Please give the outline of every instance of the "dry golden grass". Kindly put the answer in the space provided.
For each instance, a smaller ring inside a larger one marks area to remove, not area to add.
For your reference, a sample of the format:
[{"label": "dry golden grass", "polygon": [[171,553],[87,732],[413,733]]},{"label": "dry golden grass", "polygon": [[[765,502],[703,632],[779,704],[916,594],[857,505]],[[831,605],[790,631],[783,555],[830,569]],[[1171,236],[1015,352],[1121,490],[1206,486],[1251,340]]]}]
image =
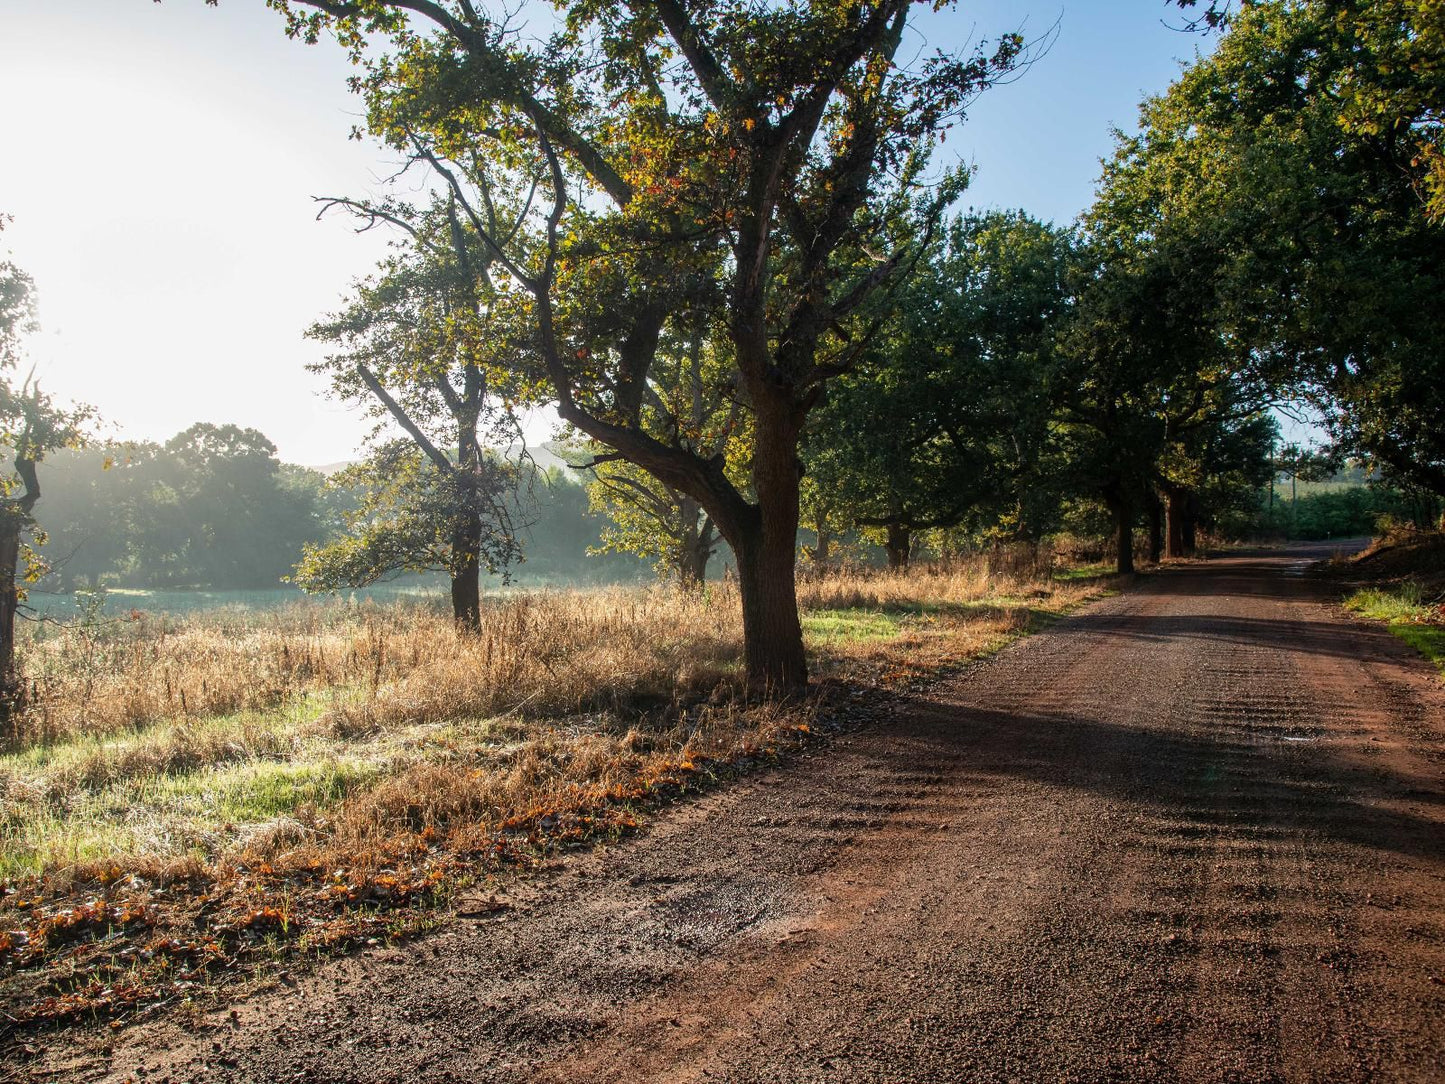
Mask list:
[{"label": "dry golden grass", "polygon": [[[298,844],[352,847],[396,830],[500,819],[554,800],[557,789],[607,788],[652,769],[655,758],[722,757],[767,729],[761,713],[738,702],[741,635],[736,588],[715,583],[698,596],[661,588],[541,592],[493,597],[484,608],[481,635],[458,635],[445,613],[413,606],[346,608],[318,603],[260,615],[212,614],[165,621],[147,617],[82,628],[33,630],[20,652],[33,694],[0,760],[0,876],[77,873],[112,867],[153,871],[174,863],[213,862],[241,847],[278,853]],[[798,591],[817,671],[842,680],[888,681],[988,647],[1028,623],[1041,607],[1067,606],[1093,587],[1050,579],[1048,554],[1015,551],[895,573],[848,569],[803,578]]]},{"label": "dry golden grass", "polygon": [[501,595],[485,606],[480,636],[457,637],[444,613],[416,606],[364,607],[357,611],[324,604],[300,605],[262,615],[206,614],[176,619],[142,618],[86,628],[32,627],[20,650],[31,692],[29,712],[16,721],[11,746],[53,742],[76,734],[101,735],[152,725],[270,709],[300,695],[342,689],[415,701],[406,711],[414,721],[457,714],[492,714],[538,700],[536,711],[554,713],[634,695],[644,685],[660,690],[691,679],[694,657],[729,664],[737,657],[738,623],[730,597],[699,601],[662,590],[614,590]]}]

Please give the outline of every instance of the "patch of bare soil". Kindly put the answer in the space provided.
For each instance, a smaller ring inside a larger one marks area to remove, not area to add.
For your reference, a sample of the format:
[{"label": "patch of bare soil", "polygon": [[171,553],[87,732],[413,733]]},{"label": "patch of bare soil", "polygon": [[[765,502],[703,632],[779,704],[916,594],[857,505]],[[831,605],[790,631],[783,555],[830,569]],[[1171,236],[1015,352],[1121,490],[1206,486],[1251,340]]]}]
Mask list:
[{"label": "patch of bare soil", "polygon": [[1354,583],[1397,584],[1408,580],[1417,583],[1429,593],[1445,592],[1445,532],[1401,530],[1385,538],[1372,542],[1369,547],[1347,562],[1336,562],[1331,570],[1334,574]]},{"label": "patch of bare soil", "polygon": [[917,697],[884,722],[779,769],[681,805],[637,840],[561,863],[527,893],[476,902],[468,916],[427,939],[322,965],[309,975],[192,1022],[175,1018],[92,1041],[43,1041],[8,1065],[13,1075],[83,1080],[542,1081],[1439,1081],[1445,1053],[1445,691],[1426,667],[1385,631],[1345,620],[1304,566],[1316,553],[1297,548],[1266,556],[1236,556],[1150,576],[1137,591],[1100,603]]}]

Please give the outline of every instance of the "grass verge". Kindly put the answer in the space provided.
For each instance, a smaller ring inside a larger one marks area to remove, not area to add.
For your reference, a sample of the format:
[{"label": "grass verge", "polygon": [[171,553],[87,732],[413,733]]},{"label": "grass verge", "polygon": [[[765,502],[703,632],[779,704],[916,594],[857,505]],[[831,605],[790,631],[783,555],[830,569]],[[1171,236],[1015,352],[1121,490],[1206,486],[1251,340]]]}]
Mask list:
[{"label": "grass verge", "polygon": [[1360,588],[1345,599],[1346,607],[1366,617],[1384,622],[1392,633],[1410,646],[1445,673],[1445,608],[1438,599],[1430,599],[1419,583],[1408,581],[1389,587]]}]

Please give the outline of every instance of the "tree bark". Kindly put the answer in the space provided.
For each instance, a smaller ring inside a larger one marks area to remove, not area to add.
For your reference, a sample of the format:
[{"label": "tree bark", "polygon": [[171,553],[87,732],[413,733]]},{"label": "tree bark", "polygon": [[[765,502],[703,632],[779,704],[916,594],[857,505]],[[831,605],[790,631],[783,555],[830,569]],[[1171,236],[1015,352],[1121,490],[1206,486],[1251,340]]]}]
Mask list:
[{"label": "tree bark", "polygon": [[680,588],[689,592],[700,590],[706,580],[707,567],[715,546],[716,533],[711,518],[705,515],[700,503],[693,497],[682,495],[678,502],[680,533],[677,543],[674,571]]},{"label": "tree bark", "polygon": [[20,683],[15,661],[15,642],[14,627],[18,604],[16,573],[19,556],[20,537],[23,520],[8,509],[0,513],[0,717],[6,716],[19,699]]},{"label": "tree bark", "polygon": [[733,526],[736,538],[728,538],[736,554],[742,602],[746,666],[750,690],[765,696],[786,696],[805,688],[808,680],[806,657],[796,599],[796,540],[799,521],[799,481],[802,472],[797,453],[798,427],[791,418],[760,419],[755,444],[753,478],[758,502],[744,523]]},{"label": "tree bark", "polygon": [[1149,529],[1149,558],[1151,563],[1157,564],[1163,555],[1165,546],[1164,505],[1158,493],[1151,489],[1148,495]]},{"label": "tree bark", "polygon": [[21,533],[41,495],[34,458],[17,454],[14,463],[14,469],[24,485],[23,495],[4,502],[0,509],[0,718],[9,718],[21,702],[23,689],[15,658],[15,620],[18,608],[17,566],[19,561]]},{"label": "tree bark", "polygon": [[461,513],[452,537],[451,597],[454,620],[459,631],[475,633],[480,631],[480,546],[482,531],[481,517],[473,508]]},{"label": "tree bark", "polygon": [[1115,536],[1117,551],[1116,564],[1117,574],[1128,575],[1135,571],[1133,551],[1133,510],[1128,502],[1117,494],[1105,495],[1105,501],[1115,521]]},{"label": "tree bark", "polygon": [[1198,498],[1192,491],[1182,487],[1170,487],[1167,491],[1167,555],[1172,558],[1192,557],[1196,552]]},{"label": "tree bark", "polygon": [[1178,487],[1170,487],[1166,490],[1167,512],[1167,542],[1166,555],[1171,558],[1182,558],[1186,556],[1185,527],[1185,511],[1187,500],[1187,491]]},{"label": "tree bark", "polygon": [[742,602],[746,663],[749,688],[766,696],[786,695],[807,685],[807,669],[796,602],[794,552],[792,545],[780,545],[777,537],[759,526],[736,550]]},{"label": "tree bark", "polygon": [[690,590],[699,590],[706,582],[707,569],[712,553],[711,542],[705,543],[700,539],[694,546],[689,556],[689,561],[684,573],[684,583]]},{"label": "tree bark", "polygon": [[908,568],[911,551],[911,529],[905,525],[891,522],[887,527],[886,548],[889,568],[896,571]]},{"label": "tree bark", "polygon": [[815,526],[816,542],[811,555],[813,560],[817,565],[824,566],[829,562],[831,555],[831,548],[832,534],[827,522],[820,516]]}]

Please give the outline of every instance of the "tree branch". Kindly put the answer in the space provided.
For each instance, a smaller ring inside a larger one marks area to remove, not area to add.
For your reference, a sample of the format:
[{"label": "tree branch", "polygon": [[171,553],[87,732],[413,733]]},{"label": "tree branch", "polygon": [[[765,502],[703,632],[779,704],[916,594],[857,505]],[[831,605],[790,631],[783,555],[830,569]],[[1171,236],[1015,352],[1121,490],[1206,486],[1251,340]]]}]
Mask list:
[{"label": "tree branch", "polygon": [[369,368],[361,362],[357,362],[354,369],[373,394],[386,408],[391,415],[416,443],[434,464],[451,477],[457,473],[456,465],[444,455],[416,424]]}]

